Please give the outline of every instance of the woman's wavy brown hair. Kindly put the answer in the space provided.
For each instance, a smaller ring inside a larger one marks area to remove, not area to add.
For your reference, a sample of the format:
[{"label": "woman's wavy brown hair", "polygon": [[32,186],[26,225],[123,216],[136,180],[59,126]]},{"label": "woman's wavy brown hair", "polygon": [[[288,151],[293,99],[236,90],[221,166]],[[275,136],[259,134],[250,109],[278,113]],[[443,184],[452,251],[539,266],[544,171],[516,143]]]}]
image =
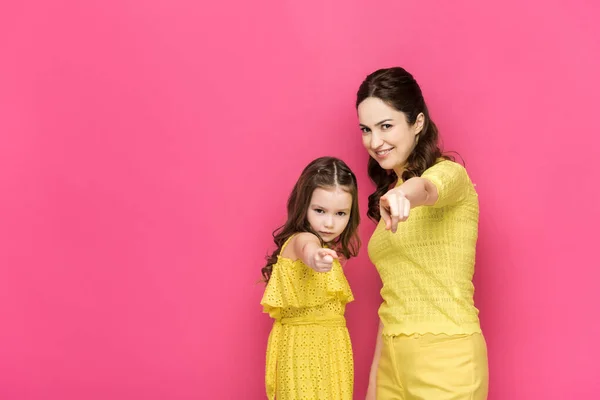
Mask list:
[{"label": "woman's wavy brown hair", "polygon": [[[406,166],[400,178],[405,181],[411,178],[421,176],[423,172],[432,166],[441,158],[453,160],[450,156],[443,154],[438,144],[438,130],[435,124],[431,119],[420,87],[412,75],[401,67],[392,67],[394,68],[380,69],[370,74],[361,84],[357,93],[356,108],[368,97],[379,98],[391,107],[403,113],[409,125],[413,125],[420,113],[424,114],[424,125],[417,138],[417,144],[407,160]],[[367,216],[377,223],[380,219],[379,200],[397,181],[398,177],[394,171],[387,171],[380,167],[376,160],[370,157],[368,163],[368,174],[370,178],[376,185],[376,190],[368,197],[368,209]]]},{"label": "woman's wavy brown hair", "polygon": [[358,201],[357,181],[355,175],[351,170],[342,160],[332,157],[322,157],[313,161],[305,167],[294,187],[288,199],[287,206],[287,221],[283,226],[275,230],[273,234],[276,250],[268,257],[266,266],[261,269],[263,280],[267,283],[271,276],[273,266],[277,261],[283,245],[289,237],[300,232],[311,232],[321,240],[321,244],[326,245],[316,232],[311,228],[307,215],[313,193],[316,188],[328,189],[338,187],[350,193],[352,197],[352,203],[348,225],[334,243],[328,243],[333,249],[341,253],[344,258],[348,259],[357,255],[360,247],[360,240],[357,232],[360,220]]}]

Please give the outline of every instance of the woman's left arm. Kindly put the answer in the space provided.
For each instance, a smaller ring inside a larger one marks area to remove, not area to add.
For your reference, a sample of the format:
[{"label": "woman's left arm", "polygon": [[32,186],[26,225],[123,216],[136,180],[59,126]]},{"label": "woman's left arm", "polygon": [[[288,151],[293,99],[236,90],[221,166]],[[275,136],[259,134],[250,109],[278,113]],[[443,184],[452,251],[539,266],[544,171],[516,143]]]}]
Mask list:
[{"label": "woman's left arm", "polygon": [[436,186],[426,178],[416,177],[408,180],[399,186],[388,191],[380,200],[380,206],[381,218],[386,222],[386,229],[391,230],[395,233],[397,228],[398,223],[404,221],[408,218],[411,208],[422,206],[433,206],[437,202],[438,196],[438,192]]},{"label": "woman's left arm", "polygon": [[463,166],[451,161],[443,161],[433,166],[424,172],[422,176],[409,179],[397,187],[387,192],[380,200],[380,213],[386,224],[386,229],[396,232],[398,223],[407,219],[411,209],[420,206],[445,207],[461,202],[473,186],[467,173]]}]

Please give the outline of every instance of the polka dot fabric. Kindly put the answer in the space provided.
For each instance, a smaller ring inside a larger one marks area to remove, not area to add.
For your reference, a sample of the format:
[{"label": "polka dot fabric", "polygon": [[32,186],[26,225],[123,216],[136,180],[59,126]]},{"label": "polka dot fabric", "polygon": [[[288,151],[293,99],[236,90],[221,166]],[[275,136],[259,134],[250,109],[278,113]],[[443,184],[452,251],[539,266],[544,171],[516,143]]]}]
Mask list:
[{"label": "polka dot fabric", "polygon": [[354,299],[340,263],[336,260],[331,271],[327,273],[317,273],[299,260],[294,261],[279,256],[278,262],[274,265],[271,278],[267,286],[261,303],[265,312],[275,319],[267,350],[266,381],[267,396],[271,400],[305,400],[332,399],[351,400],[353,391],[353,356],[351,343],[344,317],[345,305]]}]

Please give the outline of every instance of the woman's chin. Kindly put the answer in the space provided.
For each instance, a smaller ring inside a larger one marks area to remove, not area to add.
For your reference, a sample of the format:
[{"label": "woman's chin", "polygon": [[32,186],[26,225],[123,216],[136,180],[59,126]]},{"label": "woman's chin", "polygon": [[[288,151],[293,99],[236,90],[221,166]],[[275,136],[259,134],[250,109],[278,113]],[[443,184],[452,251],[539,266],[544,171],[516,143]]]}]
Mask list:
[{"label": "woman's chin", "polygon": [[395,165],[399,164],[392,159],[377,160],[376,158],[376,160],[381,168],[387,170],[392,170],[397,166]]}]

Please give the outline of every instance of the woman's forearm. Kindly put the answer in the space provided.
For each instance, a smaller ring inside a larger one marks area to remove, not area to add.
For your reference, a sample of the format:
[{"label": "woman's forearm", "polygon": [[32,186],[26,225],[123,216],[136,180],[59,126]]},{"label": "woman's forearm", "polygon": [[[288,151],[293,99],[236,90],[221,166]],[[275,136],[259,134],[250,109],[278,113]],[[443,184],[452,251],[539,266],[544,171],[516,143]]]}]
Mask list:
[{"label": "woman's forearm", "polygon": [[370,374],[369,379],[370,384],[376,384],[377,371],[381,354],[382,344],[382,337],[383,325],[380,320],[377,334],[376,343]]}]

